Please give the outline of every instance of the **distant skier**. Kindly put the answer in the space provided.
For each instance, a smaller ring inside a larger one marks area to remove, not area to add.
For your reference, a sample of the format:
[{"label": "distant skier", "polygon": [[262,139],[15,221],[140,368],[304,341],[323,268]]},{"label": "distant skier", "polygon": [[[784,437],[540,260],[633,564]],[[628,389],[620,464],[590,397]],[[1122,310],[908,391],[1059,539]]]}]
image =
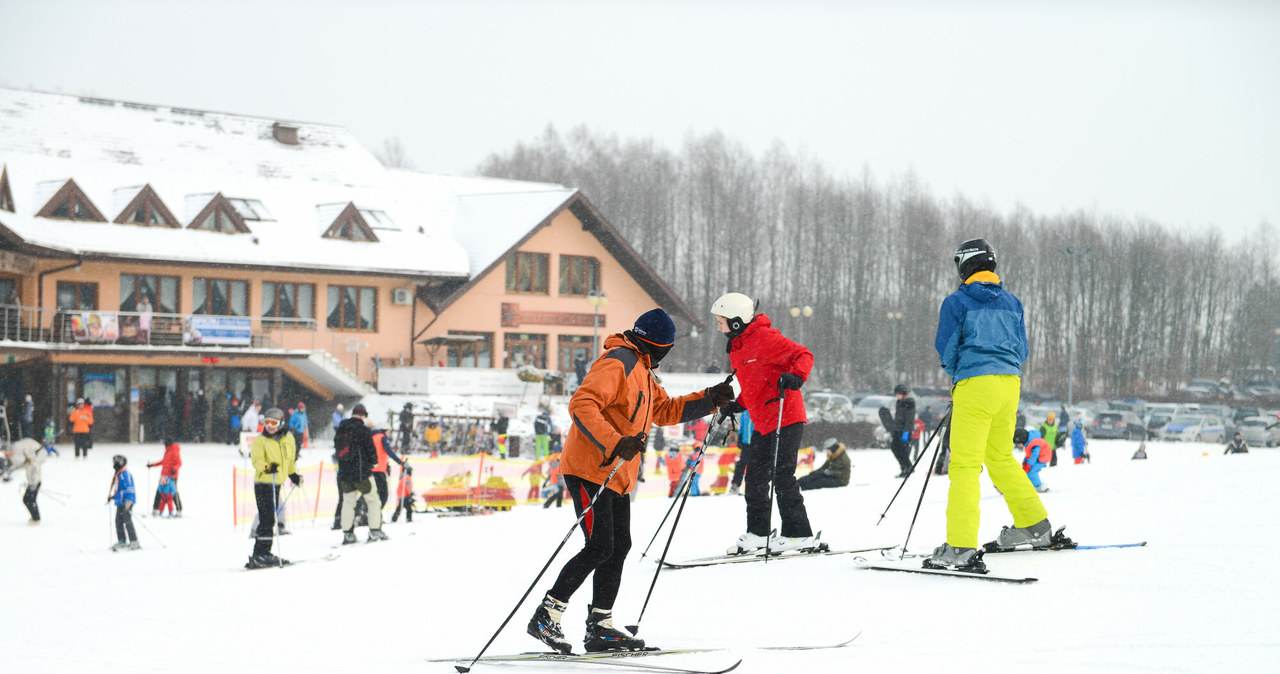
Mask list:
[{"label": "distant skier", "polygon": [[28,438],[18,440],[13,444],[12,449],[13,461],[10,470],[25,466],[26,476],[26,487],[23,494],[22,501],[30,514],[28,525],[38,525],[42,522],[37,502],[38,493],[42,483],[42,467],[49,453],[38,441]]},{"label": "distant skier", "polygon": [[299,401],[296,407],[288,419],[288,428],[293,437],[297,455],[300,455],[302,449],[307,446],[309,435],[309,423],[307,415],[305,402]]},{"label": "distant skier", "polygon": [[1146,449],[1146,445],[1144,441],[1135,452],[1131,458],[1131,460],[1146,460],[1148,457]]},{"label": "distant skier", "polygon": [[91,438],[90,433],[93,422],[92,408],[86,406],[85,400],[81,398],[76,401],[75,408],[69,413],[69,423],[71,424],[74,442],[75,457],[79,459],[82,455],[87,459],[89,450],[91,446]]},{"label": "distant skier", "polygon": [[406,522],[411,522],[413,513],[414,495],[413,480],[412,476],[413,472],[412,467],[402,464],[401,477],[398,483],[397,490],[397,506],[390,521],[396,522],[403,508],[406,518]]},{"label": "distant skier", "polygon": [[1249,449],[1247,444],[1243,439],[1241,433],[1237,431],[1234,433],[1232,441],[1227,445],[1224,454],[1241,453],[1248,453]]},{"label": "distant skier", "polygon": [[393,460],[403,468],[406,464],[404,460],[394,452],[389,431],[382,429],[374,429],[371,433],[371,439],[375,448],[376,462],[372,468],[371,473],[380,503],[385,504],[389,503],[389,459]]},{"label": "distant skier", "polygon": [[586,651],[643,650],[646,642],[614,627],[612,613],[630,543],[631,501],[628,495],[636,488],[640,454],[651,424],[666,426],[689,421],[713,412],[716,403],[725,404],[732,400],[732,388],[727,382],[679,397],[669,397],[652,372],[676,342],[676,326],[667,313],[658,307],[639,316],[631,329],[604,339],[605,353],[596,359],[568,404],[572,421],[560,464],[586,541],[583,549],[567,562],[530,619],[526,632],[557,651],[568,653],[572,648],[560,625],[569,600],[590,575],[594,575],[591,602],[588,607],[584,647]]},{"label": "distant skier", "polygon": [[133,476],[127,469],[127,458],[122,455],[114,455],[113,460],[114,473],[107,501],[117,507],[115,523],[118,542],[111,546],[112,551],[140,549],[131,513],[133,507],[136,502],[136,490]]},{"label": "distant skier", "polygon": [[[786,337],[773,327],[768,316],[755,311],[755,303],[744,293],[726,293],[713,302],[711,313],[717,317],[717,329],[727,337],[727,350],[741,390],[729,412],[749,411],[753,424],[751,466],[746,475],[746,509],[747,529],[728,549],[729,554],[740,554],[767,547],[774,551],[806,549],[817,545],[795,475],[800,445],[807,419],[803,398],[799,391],[813,367],[814,356],[806,347]],[[772,481],[781,523],[779,534],[770,541],[771,503],[769,486]]]},{"label": "distant skier", "polygon": [[369,528],[368,542],[382,541],[388,538],[382,530],[382,505],[374,485],[373,469],[377,462],[377,453],[370,430],[366,424],[367,412],[363,404],[357,404],[352,408],[351,416],[342,422],[335,437],[335,449],[338,464],[337,481],[342,498],[341,525],[344,545],[357,543],[355,533],[357,500],[362,500],[366,503]]},{"label": "distant skier", "polygon": [[1087,447],[1088,443],[1083,428],[1083,417],[1078,414],[1072,426],[1071,437],[1073,459],[1075,464],[1082,464],[1090,459]]},{"label": "distant skier", "polygon": [[1051,447],[1051,455],[1050,466],[1057,466],[1056,450],[1062,444],[1058,441],[1059,427],[1056,422],[1057,415],[1053,412],[1049,412],[1044,422],[1038,426],[1037,430],[1039,431],[1040,435]]},{"label": "distant skier", "polygon": [[1028,350],[1022,303],[1005,289],[996,273],[996,252],[984,239],[972,239],[960,244],[953,257],[961,282],[959,288],[945,299],[941,305],[935,343],[942,367],[953,382],[952,395],[950,486],[948,497],[946,539],[925,562],[925,566],[982,573],[987,569],[978,546],[980,475],[984,464],[994,485],[1003,493],[1015,524],[1002,530],[994,546],[1006,548],[1024,545],[1040,548],[1051,546],[1052,528],[1038,494],[1010,451],[1019,396],[1021,368],[1027,357]]},{"label": "distant skier", "polygon": [[406,402],[398,416],[399,426],[398,430],[399,434],[400,444],[402,452],[407,453],[410,451],[412,438],[414,416],[412,403]]},{"label": "distant skier", "polygon": [[1041,469],[1050,463],[1052,453],[1052,449],[1046,440],[1040,437],[1038,431],[1028,431],[1018,427],[1014,432],[1014,443],[1015,451],[1024,451],[1022,466],[1032,484],[1038,492],[1046,492],[1050,489],[1042,483],[1040,476]]},{"label": "distant skier", "polygon": [[[165,449],[163,458],[158,462],[146,464],[148,468],[161,466],[161,486],[168,484],[169,504],[171,512],[176,505],[175,517],[181,517],[182,505],[177,489],[177,482],[179,470],[182,464],[180,453],[180,448],[175,439],[164,439],[164,445]],[[158,488],[153,501],[153,516],[159,516],[164,504],[163,491]]]},{"label": "distant skier", "polygon": [[912,465],[910,451],[910,436],[914,429],[916,413],[915,399],[909,396],[909,388],[904,384],[897,384],[893,392],[897,399],[893,420],[893,426],[890,430],[891,452],[900,465],[900,474],[896,477],[901,478],[908,477],[912,471]]},{"label": "distant skier", "polygon": [[543,459],[549,454],[550,438],[552,423],[549,411],[544,405],[541,409],[534,421],[534,428],[537,459]]},{"label": "distant skier", "polygon": [[845,444],[839,442],[837,438],[832,437],[823,442],[823,448],[827,455],[826,461],[816,470],[798,479],[798,485],[801,490],[810,490],[827,488],[844,487],[849,484],[851,469],[851,464]]},{"label": "distant skier", "polygon": [[284,425],[284,411],[274,407],[266,411],[262,418],[264,432],[253,440],[250,452],[251,461],[255,472],[254,490],[258,524],[255,531],[255,542],[252,554],[245,568],[258,568],[282,565],[288,563],[271,553],[280,487],[286,478],[293,482],[295,486],[301,485],[303,479],[295,472],[296,450],[293,436]]}]

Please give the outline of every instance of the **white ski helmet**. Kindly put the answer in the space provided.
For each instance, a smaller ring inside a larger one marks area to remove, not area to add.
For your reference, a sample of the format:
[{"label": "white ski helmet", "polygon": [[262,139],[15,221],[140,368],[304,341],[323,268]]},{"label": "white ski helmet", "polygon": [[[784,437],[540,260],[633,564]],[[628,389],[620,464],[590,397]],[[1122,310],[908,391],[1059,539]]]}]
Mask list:
[{"label": "white ski helmet", "polygon": [[713,304],[710,312],[714,315],[721,316],[727,319],[731,334],[739,334],[754,317],[755,303],[750,297],[741,293],[727,293],[720,296]]}]

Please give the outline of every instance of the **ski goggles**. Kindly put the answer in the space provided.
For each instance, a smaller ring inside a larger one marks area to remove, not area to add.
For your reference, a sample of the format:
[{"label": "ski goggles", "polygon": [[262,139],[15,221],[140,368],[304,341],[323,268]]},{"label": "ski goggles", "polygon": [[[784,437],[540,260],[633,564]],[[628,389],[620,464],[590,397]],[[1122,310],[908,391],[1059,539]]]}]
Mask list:
[{"label": "ski goggles", "polygon": [[262,423],[267,430],[274,431],[280,426],[281,422],[275,419],[264,419]]}]

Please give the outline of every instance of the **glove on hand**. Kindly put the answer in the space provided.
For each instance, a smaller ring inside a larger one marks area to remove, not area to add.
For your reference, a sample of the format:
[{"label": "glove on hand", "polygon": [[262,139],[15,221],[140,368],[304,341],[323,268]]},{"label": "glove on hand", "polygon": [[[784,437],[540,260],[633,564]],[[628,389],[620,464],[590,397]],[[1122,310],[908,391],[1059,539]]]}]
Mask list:
[{"label": "glove on hand", "polygon": [[909,437],[910,433],[907,431],[903,431],[901,435],[901,441],[905,443],[909,441]]},{"label": "glove on hand", "polygon": [[722,413],[733,415],[739,414],[746,411],[746,408],[735,400],[725,405],[721,408]]},{"label": "glove on hand", "polygon": [[804,382],[798,375],[789,372],[785,372],[780,375],[778,382],[778,386],[780,390],[799,390]]},{"label": "glove on hand", "polygon": [[274,474],[278,472],[279,468],[278,464],[271,463],[264,468],[264,473],[269,474]]},{"label": "glove on hand", "polygon": [[302,482],[302,478],[298,473],[294,473],[289,475],[289,479],[292,481],[295,486],[301,486]]},{"label": "glove on hand", "polygon": [[706,389],[715,407],[720,408],[734,401],[735,395],[731,384],[724,381]]},{"label": "glove on hand", "polygon": [[617,443],[613,451],[611,460],[621,457],[624,460],[630,460],[640,453],[645,448],[645,442],[637,437],[631,436],[624,436]]}]

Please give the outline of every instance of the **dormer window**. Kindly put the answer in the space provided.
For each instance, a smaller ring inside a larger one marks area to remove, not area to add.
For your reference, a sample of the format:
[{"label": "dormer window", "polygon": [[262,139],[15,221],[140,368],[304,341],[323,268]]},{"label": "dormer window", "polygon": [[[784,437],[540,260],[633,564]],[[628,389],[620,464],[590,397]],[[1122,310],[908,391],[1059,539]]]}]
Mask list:
[{"label": "dormer window", "polygon": [[232,234],[239,233],[251,233],[243,219],[229,201],[219,192],[200,212],[187,228]]},{"label": "dormer window", "polygon": [[37,214],[37,217],[81,221],[107,222],[107,220],[72,179],[68,179],[63,185]]},{"label": "dormer window", "polygon": [[11,212],[16,212],[9,182],[7,175],[7,167],[0,167],[0,210],[5,210]]},{"label": "dormer window", "polygon": [[322,236],[326,238],[347,240],[352,241],[375,242],[379,240],[375,234],[362,213],[352,201],[343,209]]},{"label": "dormer window", "polygon": [[275,221],[274,217],[261,201],[255,199],[233,198],[226,199],[244,221]]},{"label": "dormer window", "polygon": [[147,184],[140,189],[137,194],[113,221],[118,224],[130,224],[146,226],[161,226],[175,228],[181,227],[179,222],[164,204],[151,186]]}]

